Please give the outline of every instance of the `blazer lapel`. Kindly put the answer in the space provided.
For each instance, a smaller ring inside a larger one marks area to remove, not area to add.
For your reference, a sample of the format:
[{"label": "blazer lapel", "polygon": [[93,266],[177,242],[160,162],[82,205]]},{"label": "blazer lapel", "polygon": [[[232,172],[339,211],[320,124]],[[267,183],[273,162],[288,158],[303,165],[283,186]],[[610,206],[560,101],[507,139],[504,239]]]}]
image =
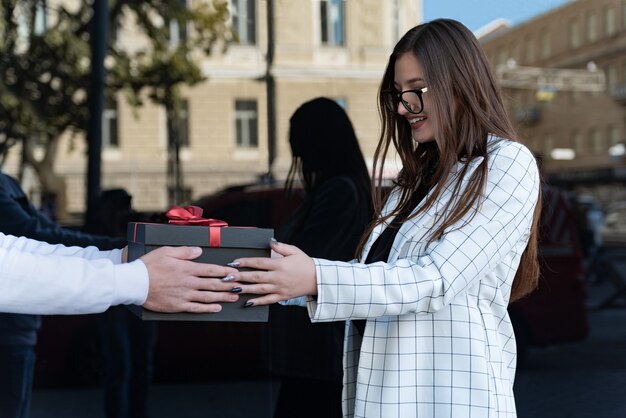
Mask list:
[{"label": "blazer lapel", "polygon": [[[439,215],[440,211],[443,211],[446,203],[457,196],[453,196],[454,185],[463,167],[463,162],[458,162],[455,166],[447,183],[438,200],[428,209],[417,216],[403,223],[395,239],[389,255],[388,262],[395,262],[398,258],[402,258],[406,257],[410,242],[421,241],[417,245],[418,248],[425,246],[427,236]],[[467,172],[462,182],[461,190],[465,189],[470,177],[484,159],[480,157],[471,162]],[[421,205],[431,195],[432,189],[418,206],[411,213],[415,213]],[[420,254],[421,250],[410,252]],[[395,204],[397,204],[397,198]]]}]

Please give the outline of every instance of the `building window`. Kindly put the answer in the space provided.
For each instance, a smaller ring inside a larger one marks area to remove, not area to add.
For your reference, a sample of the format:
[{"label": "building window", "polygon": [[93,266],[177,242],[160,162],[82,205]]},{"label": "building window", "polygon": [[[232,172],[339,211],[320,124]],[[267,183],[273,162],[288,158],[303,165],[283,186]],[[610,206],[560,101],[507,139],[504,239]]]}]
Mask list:
[{"label": "building window", "polygon": [[590,146],[591,150],[594,155],[600,155],[606,150],[602,141],[602,136],[600,130],[596,128],[592,128],[589,133]]},{"label": "building window", "polygon": [[391,5],[391,17],[392,21],[391,25],[392,31],[392,39],[394,43],[399,40],[402,35],[400,27],[400,8],[398,4],[399,0],[392,0]]},{"label": "building window", "polygon": [[102,115],[102,148],[116,148],[119,146],[118,127],[118,106],[117,101],[113,98],[107,97],[105,98],[104,109]]},{"label": "building window", "polygon": [[624,142],[622,137],[621,136],[619,128],[616,126],[611,126],[608,128],[608,132],[609,144],[611,146]]},{"label": "building window", "polygon": [[607,6],[604,11],[605,19],[605,30],[606,36],[613,36],[616,32],[616,20],[615,11],[612,6]]},{"label": "building window", "polygon": [[571,140],[572,144],[571,145],[575,152],[575,155],[578,156],[583,155],[584,149],[584,144],[582,134],[577,130],[576,130],[572,132]]},{"label": "building window", "polygon": [[47,27],[47,17],[46,4],[46,0],[38,0],[35,6],[35,13],[33,31],[33,35],[42,35],[46,31]]},{"label": "building window", "polygon": [[525,58],[527,63],[532,64],[535,59],[535,47],[534,42],[532,38],[527,38],[525,44],[525,53],[526,51]]},{"label": "building window", "polygon": [[517,62],[520,62],[520,48],[518,43],[517,42],[513,42],[510,48],[510,52],[509,56]]},{"label": "building window", "polygon": [[608,65],[607,65],[605,70],[606,76],[606,84],[609,91],[610,92],[613,88],[619,84],[618,75],[618,70],[616,65],[614,64],[610,64]]},{"label": "building window", "polygon": [[[176,48],[178,47],[187,40],[187,28],[185,22],[177,19],[171,19],[167,24],[169,34],[170,48]],[[187,8],[187,0],[178,0],[180,8]]]},{"label": "building window", "polygon": [[594,42],[598,39],[597,17],[595,13],[589,13],[586,18],[586,26],[587,42]]},{"label": "building window", "polygon": [[503,47],[499,47],[496,51],[496,64],[499,65],[503,64],[506,62],[508,55],[508,51],[504,50],[504,48]]},{"label": "building window", "polygon": [[258,148],[258,119],[257,104],[256,100],[236,100],[235,105],[236,138],[236,146],[240,148]]},{"label": "building window", "polygon": [[543,30],[541,36],[541,54],[542,58],[546,58],[550,56],[551,54],[551,34],[547,30]]},{"label": "building window", "polygon": [[[33,36],[41,36],[47,28],[46,0],[36,0],[33,5],[32,2],[15,2],[15,16],[17,27],[18,43],[25,48],[27,48],[30,42],[30,38]],[[0,29],[2,27],[3,22],[0,22]]]},{"label": "building window", "polygon": [[256,0],[232,0],[231,4],[232,24],[233,29],[237,35],[239,44],[246,45],[256,45]]},{"label": "building window", "polygon": [[[174,125],[175,133],[173,134],[177,135],[178,144],[182,147],[189,147],[190,143],[189,134],[189,105],[187,99],[180,99],[180,106],[178,110],[178,123],[175,127]],[[167,112],[168,124],[175,122],[174,115],[174,110],[168,107]]]},{"label": "building window", "polygon": [[344,111],[347,111],[347,100],[343,97],[338,97],[333,100],[338,104],[338,105],[342,107]]},{"label": "building window", "polygon": [[546,134],[543,141],[543,154],[546,156],[550,156],[554,147],[554,142],[553,135],[551,134]]},{"label": "building window", "polygon": [[344,15],[344,0],[320,0],[320,12],[321,34],[321,44],[329,46],[344,46],[344,32],[345,28]]},{"label": "building window", "polygon": [[578,19],[575,18],[570,21],[568,28],[568,32],[569,44],[571,48],[575,48],[579,47],[581,43],[580,40],[580,25]]}]

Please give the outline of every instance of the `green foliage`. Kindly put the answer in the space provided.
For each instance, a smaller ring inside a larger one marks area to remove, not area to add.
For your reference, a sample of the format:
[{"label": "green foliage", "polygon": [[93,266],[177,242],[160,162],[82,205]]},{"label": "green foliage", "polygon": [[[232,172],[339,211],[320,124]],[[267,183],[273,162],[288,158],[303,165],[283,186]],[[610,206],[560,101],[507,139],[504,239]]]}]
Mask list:
[{"label": "green foliage", "polygon": [[[90,2],[76,2],[78,7],[71,9],[62,6],[48,10],[49,22],[55,22],[40,34],[35,33],[36,8],[40,0],[0,0],[0,77],[0,154],[17,141],[28,141],[35,137],[52,143],[64,132],[84,132],[88,122],[87,92],[90,84],[90,63],[89,26],[93,15]],[[123,89],[132,105],[142,105],[141,93],[148,91],[148,97],[160,104],[173,106],[177,100],[178,85],[194,85],[204,79],[196,58],[210,53],[219,45],[225,45],[232,35],[228,26],[228,6],[225,0],[191,1],[187,8],[182,0],[110,0],[110,39],[107,60],[107,90],[112,95]],[[139,49],[129,50],[123,37],[113,41],[121,22],[136,21],[138,31],[145,37],[145,46]],[[186,29],[186,36],[169,32],[177,26]]]}]

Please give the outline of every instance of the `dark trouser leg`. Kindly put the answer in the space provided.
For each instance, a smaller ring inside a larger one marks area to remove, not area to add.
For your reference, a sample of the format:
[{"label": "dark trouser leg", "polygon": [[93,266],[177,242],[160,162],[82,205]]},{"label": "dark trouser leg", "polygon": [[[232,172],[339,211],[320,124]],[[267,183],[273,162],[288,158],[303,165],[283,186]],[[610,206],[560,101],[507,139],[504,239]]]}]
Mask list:
[{"label": "dark trouser leg", "polygon": [[35,356],[34,347],[30,346],[0,346],[0,417],[5,418],[28,418],[30,414],[30,404],[32,393],[33,374],[35,361]]},{"label": "dark trouser leg", "polygon": [[110,308],[98,316],[98,324],[101,335],[103,363],[103,376],[105,411],[106,418],[133,418],[128,415],[129,407],[128,392],[131,364],[129,336],[124,315],[127,308],[119,306]]},{"label": "dark trouser leg", "polygon": [[281,378],[280,392],[274,418],[292,418],[296,416],[300,418],[342,418],[341,404],[342,384],[340,381],[329,381],[312,379],[292,378]]},{"label": "dark trouser leg", "polygon": [[130,384],[130,413],[133,418],[147,418],[147,399],[149,387],[152,381],[153,371],[153,354],[156,341],[156,322],[143,321],[138,318],[129,312],[129,316],[127,319],[130,332],[131,342],[131,347],[132,369]]}]

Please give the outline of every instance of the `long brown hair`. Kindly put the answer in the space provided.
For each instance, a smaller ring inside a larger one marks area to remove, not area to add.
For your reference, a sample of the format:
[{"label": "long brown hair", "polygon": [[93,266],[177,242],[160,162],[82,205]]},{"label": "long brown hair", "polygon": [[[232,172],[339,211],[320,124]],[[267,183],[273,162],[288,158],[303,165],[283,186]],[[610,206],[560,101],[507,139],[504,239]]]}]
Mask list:
[{"label": "long brown hair", "polygon": [[[427,182],[432,191],[412,217],[424,212],[438,200],[457,163],[461,162],[462,167],[455,180],[453,194],[459,198],[448,201],[436,219],[427,239],[428,245],[439,238],[444,231],[480,205],[487,181],[488,162],[487,141],[489,134],[515,141],[519,139],[508,117],[498,85],[482,49],[474,35],[461,23],[448,19],[439,19],[413,27],[402,37],[393,50],[380,85],[378,106],[381,119],[381,134],[374,158],[374,207],[377,218],[368,227],[357,250],[357,255],[361,254],[367,239],[377,225],[384,223],[410,208],[412,196],[420,182]],[[434,127],[436,141],[417,145],[412,139],[410,127],[406,119],[385,108],[383,94],[394,89],[394,75],[396,59],[407,53],[415,54],[421,64],[428,90],[430,117]],[[531,228],[529,242],[523,254],[512,287],[510,300],[514,301],[533,290],[537,284],[539,273],[537,254],[538,224],[541,200],[538,199]],[[396,149],[403,166],[396,180],[400,195],[397,207],[385,216],[381,216],[384,200],[382,185],[384,163],[391,145]],[[483,160],[470,176],[467,187],[462,187],[462,182],[474,160],[482,156]]]}]

